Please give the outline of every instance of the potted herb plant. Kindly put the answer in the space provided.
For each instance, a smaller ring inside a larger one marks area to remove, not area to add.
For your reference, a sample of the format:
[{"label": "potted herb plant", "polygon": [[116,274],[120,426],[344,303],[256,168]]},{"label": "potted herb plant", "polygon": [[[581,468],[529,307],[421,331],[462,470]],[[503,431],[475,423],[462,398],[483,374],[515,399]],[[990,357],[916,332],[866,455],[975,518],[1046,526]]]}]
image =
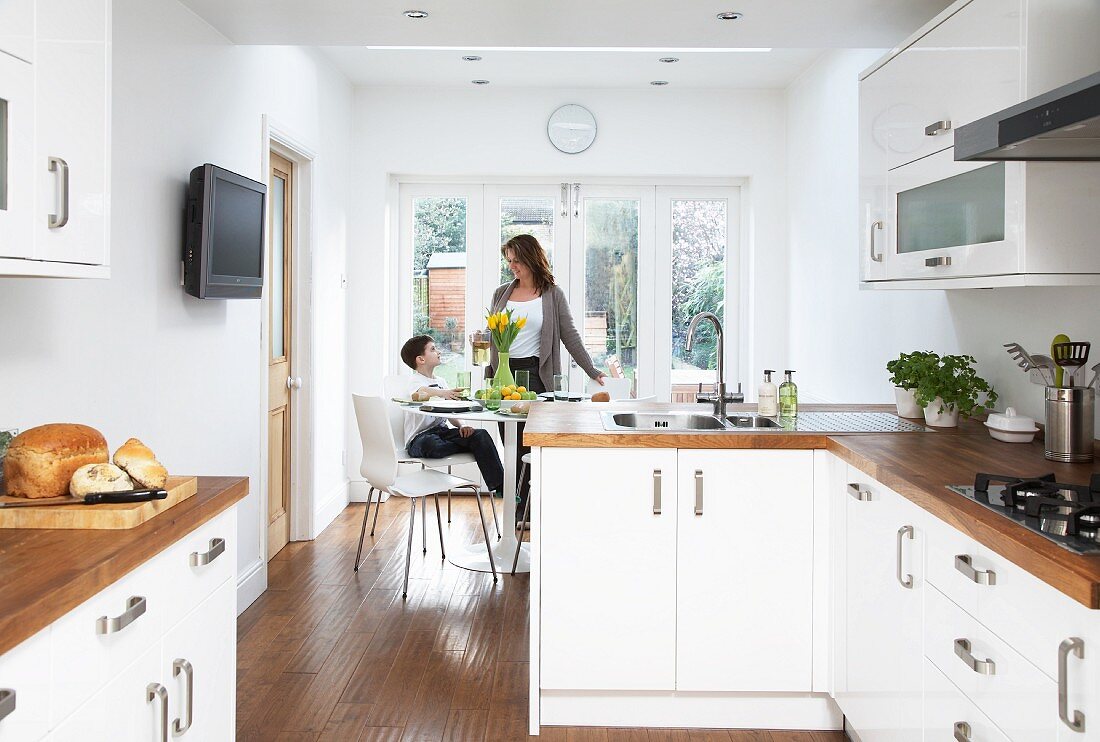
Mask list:
[{"label": "potted herb plant", "polygon": [[895,398],[899,416],[907,418],[921,418],[924,413],[922,406],[916,401],[915,392],[922,378],[928,375],[939,365],[940,357],[935,353],[927,351],[915,351],[911,353],[901,353],[899,357],[887,363],[886,368],[891,373],[890,380],[895,388]]},{"label": "potted herb plant", "polygon": [[957,427],[959,416],[968,417],[983,412],[994,405],[999,396],[989,383],[977,374],[973,366],[977,361],[970,355],[948,355],[943,357],[921,377],[915,390],[916,401],[923,408],[926,424],[935,427]]}]

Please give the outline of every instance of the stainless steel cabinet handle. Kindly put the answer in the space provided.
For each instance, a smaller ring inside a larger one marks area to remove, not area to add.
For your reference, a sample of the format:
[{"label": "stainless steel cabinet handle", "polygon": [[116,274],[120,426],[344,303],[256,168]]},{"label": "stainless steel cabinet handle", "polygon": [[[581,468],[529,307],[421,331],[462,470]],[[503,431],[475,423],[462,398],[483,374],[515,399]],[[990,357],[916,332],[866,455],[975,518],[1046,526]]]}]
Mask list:
[{"label": "stainless steel cabinet handle", "polygon": [[871,491],[864,488],[860,485],[855,483],[850,483],[848,486],[848,493],[854,498],[860,501],[869,501],[873,500]]},{"label": "stainless steel cabinet handle", "polygon": [[929,258],[925,259],[925,267],[948,267],[952,265],[952,257],[936,257],[934,258]]},{"label": "stainless steel cabinet handle", "polygon": [[908,525],[900,528],[897,532],[896,576],[899,583],[903,588],[912,589],[913,585],[913,577],[910,573],[903,576],[902,569],[903,537],[913,541],[914,535],[914,527]]},{"label": "stainless steel cabinet handle", "polygon": [[869,230],[869,245],[870,259],[874,262],[883,262],[883,255],[876,253],[875,246],[875,232],[884,228],[884,221],[878,220],[871,223]]},{"label": "stainless steel cabinet handle", "polygon": [[996,573],[992,570],[976,570],[972,565],[971,557],[968,555],[956,555],[955,560],[955,569],[976,583],[991,586],[996,585]]},{"label": "stainless steel cabinet handle", "polygon": [[61,187],[58,213],[48,214],[48,228],[53,229],[58,229],[66,226],[69,218],[69,167],[64,159],[51,156],[48,159],[48,172],[60,172]]},{"label": "stainless steel cabinet handle", "polygon": [[703,515],[703,474],[702,470],[695,470],[695,505],[694,511],[696,516]]},{"label": "stainless steel cabinet handle", "polygon": [[568,216],[569,185],[568,183],[561,183],[561,211],[560,216],[564,218]]},{"label": "stainless steel cabinet handle", "polygon": [[980,660],[976,659],[971,653],[971,644],[969,640],[962,638],[954,640],[954,646],[955,654],[972,670],[977,673],[985,675],[995,675],[995,663],[992,659]]},{"label": "stainless steel cabinet handle", "polygon": [[177,677],[182,673],[186,673],[186,700],[182,705],[185,710],[186,723],[183,723],[181,718],[175,719],[172,726],[173,736],[181,736],[189,730],[192,724],[194,711],[193,707],[194,695],[194,675],[192,666],[186,659],[176,659],[173,663],[173,677]]},{"label": "stainless steel cabinet handle", "polygon": [[661,515],[662,509],[661,493],[662,481],[662,474],[661,470],[653,470],[653,514]]},{"label": "stainless steel cabinet handle", "polygon": [[1058,652],[1058,699],[1060,719],[1073,731],[1083,733],[1085,729],[1085,714],[1079,710],[1074,710],[1072,721],[1068,716],[1068,679],[1067,667],[1068,657],[1070,652],[1080,659],[1084,659],[1084,643],[1082,639],[1074,637],[1061,642]]},{"label": "stainless steel cabinet handle", "polygon": [[0,688],[0,722],[16,710],[16,690],[7,688]]},{"label": "stainless steel cabinet handle", "polygon": [[962,721],[954,723],[954,739],[958,742],[971,742],[971,727],[966,721]]},{"label": "stainless steel cabinet handle", "polygon": [[936,136],[952,129],[952,124],[950,120],[941,120],[928,125],[925,129],[925,136]]},{"label": "stainless steel cabinet handle", "polygon": [[209,541],[209,549],[206,553],[192,552],[190,555],[190,566],[194,567],[207,565],[215,560],[225,552],[225,538],[214,538]]},{"label": "stainless steel cabinet handle", "polygon": [[574,217],[579,217],[580,215],[579,197],[580,191],[580,183],[573,183]]},{"label": "stainless steel cabinet handle", "polygon": [[96,620],[96,634],[105,635],[121,631],[146,612],[146,598],[141,596],[131,596],[127,601],[125,611],[118,616],[113,618],[102,616]]},{"label": "stainless steel cabinet handle", "polygon": [[157,739],[161,742],[167,742],[168,738],[168,701],[166,688],[158,683],[151,683],[147,685],[147,702],[151,703],[155,701],[159,702],[158,725]]}]

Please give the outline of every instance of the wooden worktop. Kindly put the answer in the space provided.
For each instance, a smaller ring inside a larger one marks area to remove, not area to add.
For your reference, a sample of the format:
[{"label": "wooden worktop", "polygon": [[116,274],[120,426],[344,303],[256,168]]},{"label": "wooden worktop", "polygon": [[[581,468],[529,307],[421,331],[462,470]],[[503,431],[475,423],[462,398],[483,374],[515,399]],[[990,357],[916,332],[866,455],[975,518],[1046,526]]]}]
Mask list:
[{"label": "wooden worktop", "polygon": [[[1100,610],[1100,556],[1081,556],[1068,551],[995,512],[946,489],[947,484],[972,484],[977,472],[1026,476],[1054,473],[1060,482],[1087,483],[1094,472],[1100,472],[1100,448],[1094,464],[1063,464],[1045,460],[1042,441],[1025,444],[1008,444],[992,439],[979,421],[962,421],[957,429],[941,429],[931,433],[829,434],[707,432],[682,434],[604,431],[598,412],[612,409],[616,404],[556,404],[538,405],[532,412],[523,437],[523,445],[573,447],[754,448],[825,449],[1087,607]],[[697,405],[641,404],[616,403],[619,409],[701,411]],[[805,406],[804,411],[894,411],[893,406]],[[731,411],[752,411],[752,405],[730,405]]]},{"label": "wooden worktop", "polygon": [[198,493],[135,528],[124,530],[60,530],[0,529],[0,632],[0,655],[13,648],[246,496],[248,492],[248,479],[243,477],[198,477]]}]

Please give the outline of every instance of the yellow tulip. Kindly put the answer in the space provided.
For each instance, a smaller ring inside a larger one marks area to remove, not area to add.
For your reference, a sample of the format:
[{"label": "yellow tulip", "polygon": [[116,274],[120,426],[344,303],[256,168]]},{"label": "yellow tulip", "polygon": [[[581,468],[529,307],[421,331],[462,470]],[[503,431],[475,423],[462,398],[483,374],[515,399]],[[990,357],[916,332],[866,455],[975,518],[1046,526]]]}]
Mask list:
[{"label": "yellow tulip", "polygon": [[487,323],[490,329],[493,330],[497,329],[496,324],[496,315],[490,315],[487,319]]},{"label": "yellow tulip", "polygon": [[521,329],[525,326],[526,322],[526,317],[522,317],[516,320],[515,324],[517,328]]}]

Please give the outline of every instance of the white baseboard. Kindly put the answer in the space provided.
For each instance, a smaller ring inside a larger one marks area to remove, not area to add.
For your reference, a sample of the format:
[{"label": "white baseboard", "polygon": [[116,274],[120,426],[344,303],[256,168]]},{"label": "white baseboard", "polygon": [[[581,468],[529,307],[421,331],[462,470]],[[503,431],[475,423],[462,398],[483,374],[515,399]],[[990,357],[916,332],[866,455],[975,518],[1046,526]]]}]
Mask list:
[{"label": "white baseboard", "polygon": [[[369,484],[364,480],[353,480],[349,482],[348,499],[349,502],[365,503],[371,488]],[[381,501],[385,501],[389,498],[389,494],[382,494],[376,491],[372,501],[377,502],[381,495]]]},{"label": "white baseboard", "polygon": [[348,482],[343,482],[335,487],[316,504],[313,521],[313,532],[310,539],[316,539],[325,528],[345,509],[349,500],[349,489]]},{"label": "white baseboard", "polygon": [[542,726],[646,727],[835,730],[842,729],[843,717],[835,702],[825,694],[713,693],[587,691],[559,691],[541,690],[540,719]]},{"label": "white baseboard", "polygon": [[257,559],[239,574],[237,585],[237,616],[243,613],[267,588],[267,563],[262,559]]}]

